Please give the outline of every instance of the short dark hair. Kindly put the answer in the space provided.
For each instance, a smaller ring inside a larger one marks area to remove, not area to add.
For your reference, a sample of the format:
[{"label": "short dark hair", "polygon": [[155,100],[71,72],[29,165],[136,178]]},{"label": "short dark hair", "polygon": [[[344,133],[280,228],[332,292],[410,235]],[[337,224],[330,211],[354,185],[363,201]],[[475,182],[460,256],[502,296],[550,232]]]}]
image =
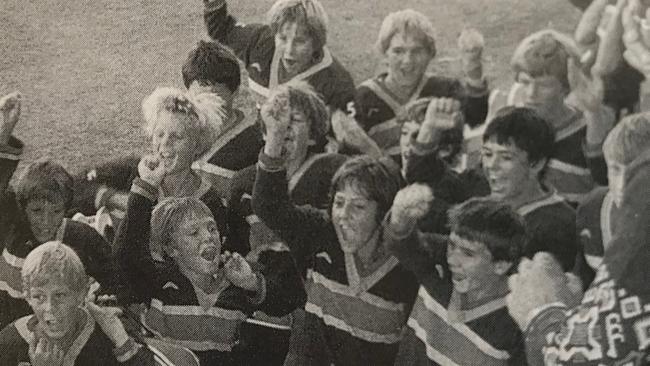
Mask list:
[{"label": "short dark hair", "polygon": [[225,46],[217,42],[209,42],[201,40],[197,45],[189,54],[185,62],[182,67],[182,75],[185,87],[188,88],[193,81],[208,81],[214,84],[218,83],[225,84],[231,92],[237,91],[241,82],[241,76],[239,62],[234,53]]},{"label": "short dark hair", "polygon": [[63,200],[65,210],[71,209],[70,208],[73,197],[73,179],[63,166],[59,164],[46,159],[40,159],[27,166],[17,182],[16,187],[16,198],[20,206],[24,208],[30,201],[38,199],[43,199],[50,202],[58,198]]},{"label": "short dark hair", "polygon": [[555,134],[553,129],[549,123],[531,108],[521,107],[505,107],[498,111],[496,115],[488,124],[483,136],[483,143],[494,137],[499,144],[508,144],[513,143],[518,148],[526,152],[530,162],[535,163],[545,159],[548,160],[553,152],[555,140]]},{"label": "short dark hair", "polygon": [[383,157],[378,159],[366,155],[362,155],[347,160],[334,174],[330,188],[330,203],[329,208],[331,213],[332,202],[337,191],[341,190],[348,184],[353,184],[365,194],[369,200],[375,201],[378,207],[376,220],[380,223],[392,205],[395,196],[403,185],[403,182],[397,165],[391,158]]},{"label": "short dark hair", "polygon": [[508,205],[489,197],[476,197],[468,200],[461,204],[449,209],[449,220],[451,232],[464,239],[483,243],[491,254],[494,261],[504,261],[514,263],[518,262],[523,253],[523,249],[527,241],[527,234],[523,218]]}]

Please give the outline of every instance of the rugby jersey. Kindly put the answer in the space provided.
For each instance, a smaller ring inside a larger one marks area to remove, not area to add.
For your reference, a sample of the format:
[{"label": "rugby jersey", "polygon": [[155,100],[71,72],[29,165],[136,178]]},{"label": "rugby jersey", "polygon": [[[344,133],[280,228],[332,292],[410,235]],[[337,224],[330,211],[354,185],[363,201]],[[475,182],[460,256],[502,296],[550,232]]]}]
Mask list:
[{"label": "rugby jersey", "polygon": [[144,323],[158,336],[168,341],[196,352],[203,365],[215,362],[228,365],[236,363],[240,356],[236,354],[239,341],[239,328],[243,321],[254,311],[259,309],[276,316],[285,315],[299,305],[300,294],[288,293],[291,289],[300,288],[299,278],[288,276],[275,266],[269,265],[267,257],[260,255],[259,261],[263,267],[258,277],[265,284],[262,296],[247,291],[230,284],[224,279],[217,294],[209,294],[215,297],[213,306],[205,307],[201,305],[195,288],[174,263],[168,261],[155,263],[150,252],[149,233],[148,227],[155,201],[143,191],[143,182],[137,179],[129,196],[128,207],[125,219],[117,232],[118,259],[127,281],[138,291],[136,298],[132,298],[131,303],[144,302],[150,305],[144,317]]},{"label": "rugby jersey", "polygon": [[413,228],[406,233],[396,233],[387,225],[388,246],[392,253],[398,257],[401,263],[415,273],[420,284],[417,299],[407,322],[408,326],[396,360],[395,365],[440,365],[444,366],[465,365],[522,365],[525,358],[525,352],[522,335],[513,319],[509,316],[504,295],[495,294],[480,305],[469,309],[462,309],[459,296],[454,290],[446,257],[446,236],[419,233]]},{"label": "rugby jersey", "polygon": [[417,290],[417,284],[413,274],[400,266],[396,258],[387,254],[377,260],[375,271],[366,275],[360,274],[353,256],[342,252],[331,220],[325,212],[308,206],[296,206],[290,202],[288,195],[286,173],[282,168],[271,172],[259,162],[253,196],[253,209],[263,222],[284,240],[299,266],[309,268],[306,284],[307,296],[305,324],[301,330],[300,365],[392,365],[407,317]]},{"label": "rugby jersey", "polygon": [[[228,11],[228,6],[226,0],[204,0],[204,20],[210,37],[230,47],[244,64],[248,75],[248,84],[251,95],[259,107],[268,97],[270,92],[280,84],[279,75],[282,55],[276,52],[273,32],[270,26],[262,24],[244,24],[236,20]],[[318,62],[290,80],[305,80],[322,96],[325,103],[333,109],[346,110],[347,104],[354,98],[354,84],[350,74],[331,53],[327,47],[323,47],[323,56]]]},{"label": "rugby jersey", "polygon": [[[366,80],[357,87],[354,104],[348,108],[348,113],[352,114],[368,134],[378,145],[381,149],[394,158],[398,158],[400,154],[399,142],[401,127],[396,121],[396,117],[403,113],[408,103],[423,97],[445,97],[454,98],[461,102],[461,107],[465,117],[466,125],[474,126],[483,122],[487,113],[488,101],[487,87],[485,83],[479,86],[472,86],[465,82],[455,79],[438,76],[424,75],[409,100],[401,101],[387,89],[384,83],[387,74],[383,73],[376,77]],[[401,159],[397,160],[401,163]]]}]

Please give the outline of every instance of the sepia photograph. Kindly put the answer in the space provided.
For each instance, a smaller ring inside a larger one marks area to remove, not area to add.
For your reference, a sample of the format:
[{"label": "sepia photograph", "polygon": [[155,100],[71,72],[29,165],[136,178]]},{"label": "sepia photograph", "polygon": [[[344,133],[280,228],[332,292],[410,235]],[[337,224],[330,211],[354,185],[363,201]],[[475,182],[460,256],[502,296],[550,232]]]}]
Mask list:
[{"label": "sepia photograph", "polygon": [[1,0],[0,17],[0,366],[650,366],[650,82],[650,0],[71,0],[67,1]]}]

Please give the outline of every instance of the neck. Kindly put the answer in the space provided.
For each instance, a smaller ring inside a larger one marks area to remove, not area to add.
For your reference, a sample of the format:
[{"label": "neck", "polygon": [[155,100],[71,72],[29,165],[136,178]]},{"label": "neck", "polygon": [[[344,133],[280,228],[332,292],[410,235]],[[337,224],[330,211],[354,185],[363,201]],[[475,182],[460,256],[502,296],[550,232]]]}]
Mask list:
[{"label": "neck", "polygon": [[370,266],[375,262],[377,258],[379,233],[379,226],[373,230],[372,236],[367,240],[365,244],[361,246],[355,254],[361,264],[366,268]]},{"label": "neck", "polygon": [[161,186],[166,197],[177,197],[182,195],[187,192],[193,192],[198,187],[197,183],[200,183],[200,178],[189,168],[178,172],[174,172],[166,175],[163,180]]},{"label": "neck", "polygon": [[291,159],[292,160],[286,162],[285,167],[286,167],[287,177],[290,178],[297,172],[307,159],[307,153],[305,150],[304,154],[301,154],[301,158],[297,158]]},{"label": "neck", "polygon": [[505,202],[511,207],[515,210],[524,205],[531,202],[538,200],[547,194],[546,193],[537,179],[530,179],[524,187],[519,193],[519,194],[513,197],[506,198]]},{"label": "neck", "polygon": [[389,73],[386,77],[384,83],[387,88],[396,96],[403,101],[408,100],[416,90],[418,86],[419,82],[412,84],[401,84],[395,80],[393,76]]},{"label": "neck", "polygon": [[461,295],[461,309],[472,309],[487,303],[495,299],[505,296],[509,291],[507,281],[503,280],[495,281],[490,285],[481,287]]},{"label": "neck", "polygon": [[222,271],[220,271],[216,277],[210,274],[197,272],[192,269],[179,266],[180,271],[185,277],[189,279],[192,284],[207,293],[212,293],[220,281],[218,279],[222,279]]}]

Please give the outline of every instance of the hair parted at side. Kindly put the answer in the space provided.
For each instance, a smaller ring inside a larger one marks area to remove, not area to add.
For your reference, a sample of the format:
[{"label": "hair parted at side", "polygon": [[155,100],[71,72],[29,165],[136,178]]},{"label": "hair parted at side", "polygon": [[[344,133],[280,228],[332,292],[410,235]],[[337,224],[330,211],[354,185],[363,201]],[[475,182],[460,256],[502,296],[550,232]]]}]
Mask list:
[{"label": "hair parted at side", "polygon": [[497,143],[502,145],[513,144],[518,148],[526,152],[528,157],[529,162],[534,163],[544,160],[548,160],[553,152],[555,140],[555,134],[551,125],[534,110],[526,107],[504,107],[497,112],[495,116],[488,124],[483,136],[483,143],[495,137]]},{"label": "hair parted at side", "polygon": [[376,48],[379,53],[383,55],[387,51],[394,36],[399,33],[412,35],[420,39],[428,49],[432,58],[436,53],[435,30],[430,20],[423,14],[417,11],[410,9],[406,9],[391,13],[384,18],[379,31],[376,43]]},{"label": "hair parted at side", "polygon": [[193,81],[207,81],[213,84],[221,83],[226,85],[232,93],[236,92],[240,87],[241,77],[239,62],[234,53],[224,45],[216,41],[209,42],[202,40],[197,43],[195,48],[190,51],[186,60],[181,69],[183,79],[185,87],[188,88]]},{"label": "hair parted at side", "polygon": [[603,144],[603,151],[606,161],[613,162],[626,166],[630,164],[637,157],[650,149],[650,112],[634,114],[624,117],[609,133]]},{"label": "hair parted at side", "polygon": [[84,292],[88,290],[89,280],[82,262],[74,250],[68,246],[58,241],[50,241],[38,246],[28,254],[24,261],[21,273],[24,293],[27,298],[32,287],[45,285],[51,281],[56,281],[66,285],[72,290],[78,292]]},{"label": "hair parted at side", "polygon": [[330,190],[330,214],[334,197],[337,192],[343,189],[346,185],[350,185],[365,195],[368,199],[377,203],[378,210],[376,219],[380,222],[391,207],[395,196],[403,185],[403,181],[397,165],[391,158],[385,157],[378,159],[365,155],[361,155],[348,160],[337,170],[332,179]]},{"label": "hair parted at side", "polygon": [[308,33],[311,37],[314,43],[314,48],[319,51],[326,45],[328,32],[329,19],[325,10],[321,3],[317,0],[278,0],[272,6],[267,14],[267,21],[275,35],[286,22],[294,22],[299,25],[306,27]]},{"label": "hair parted at side", "polygon": [[523,39],[516,48],[511,60],[511,66],[517,79],[520,72],[524,72],[534,77],[545,76],[547,75],[556,77],[566,89],[570,91],[570,86],[568,78],[568,61],[570,57],[579,58],[580,53],[572,37],[550,29],[546,29],[532,34]]},{"label": "hair parted at side", "polygon": [[151,227],[150,250],[155,259],[160,260],[164,257],[163,252],[166,247],[172,245],[172,236],[177,229],[184,218],[190,215],[213,217],[212,213],[205,203],[198,198],[194,197],[170,197],[162,200],[154,207],[151,218]]},{"label": "hair parted at side", "polygon": [[41,199],[51,202],[57,199],[63,200],[65,210],[69,209],[73,198],[73,179],[63,166],[47,159],[40,159],[27,166],[19,178],[15,187],[16,193],[16,198],[19,205],[24,208],[29,201]]},{"label": "hair parted at side", "polygon": [[527,242],[528,238],[523,218],[514,211],[511,207],[504,203],[488,197],[476,197],[468,200],[450,209],[448,214],[451,232],[464,239],[483,243],[488,249],[494,261],[504,261],[516,263],[523,254],[523,249]]},{"label": "hair parted at side", "polygon": [[197,143],[197,156],[208,150],[216,139],[222,128],[225,114],[223,100],[215,95],[205,95],[191,96],[187,93],[176,88],[168,87],[158,87],[142,101],[142,109],[145,122],[144,129],[148,137],[152,137],[161,113],[166,112],[178,116],[177,121],[190,131],[192,137]]}]

